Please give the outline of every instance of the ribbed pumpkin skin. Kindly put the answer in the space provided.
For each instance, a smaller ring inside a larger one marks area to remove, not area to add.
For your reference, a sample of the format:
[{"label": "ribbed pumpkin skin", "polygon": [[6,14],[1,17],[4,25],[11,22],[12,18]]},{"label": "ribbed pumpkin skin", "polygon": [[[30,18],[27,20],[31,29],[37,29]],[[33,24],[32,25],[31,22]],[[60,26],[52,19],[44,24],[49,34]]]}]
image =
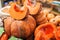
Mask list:
[{"label": "ribbed pumpkin skin", "polygon": [[6,17],[8,18],[4,19],[4,29],[6,33],[10,36],[11,34],[11,25],[14,20],[14,19],[10,17]]},{"label": "ribbed pumpkin skin", "polygon": [[31,32],[33,32],[36,27],[36,22],[34,18],[32,16],[28,15],[25,19],[24,21],[26,21],[30,26]]},{"label": "ribbed pumpkin skin", "polygon": [[4,20],[4,28],[6,33],[10,36],[12,35],[18,38],[27,38],[28,37],[33,33],[36,26],[36,22],[34,18],[32,16],[28,15],[25,19],[21,20],[16,20],[10,17],[8,17],[5,19]]},{"label": "ribbed pumpkin skin", "polygon": [[11,25],[11,35],[18,37],[25,38],[29,36],[30,34],[30,28],[29,24],[25,23],[27,22],[21,21],[14,21]]}]

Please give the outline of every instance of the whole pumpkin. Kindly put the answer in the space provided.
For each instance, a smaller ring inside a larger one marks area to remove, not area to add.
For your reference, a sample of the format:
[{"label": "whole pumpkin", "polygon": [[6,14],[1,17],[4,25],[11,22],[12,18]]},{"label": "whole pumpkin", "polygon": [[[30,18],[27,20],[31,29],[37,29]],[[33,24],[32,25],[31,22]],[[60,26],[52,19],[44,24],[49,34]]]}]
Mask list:
[{"label": "whole pumpkin", "polygon": [[34,18],[32,16],[28,15],[25,19],[21,20],[16,20],[10,17],[8,17],[8,18],[4,20],[4,28],[7,34],[9,34],[11,36],[12,35],[19,38],[26,38],[30,36],[33,32],[36,26],[36,22]]}]

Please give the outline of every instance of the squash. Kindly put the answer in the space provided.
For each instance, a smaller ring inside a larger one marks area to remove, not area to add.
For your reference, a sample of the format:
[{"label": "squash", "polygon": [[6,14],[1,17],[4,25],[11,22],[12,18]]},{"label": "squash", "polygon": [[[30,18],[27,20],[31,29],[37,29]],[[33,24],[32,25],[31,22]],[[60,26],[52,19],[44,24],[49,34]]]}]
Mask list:
[{"label": "squash", "polygon": [[8,35],[5,33],[3,33],[0,39],[1,40],[8,40]]},{"label": "squash", "polygon": [[30,25],[31,33],[33,32],[36,27],[36,21],[32,16],[28,15],[25,19],[24,21],[28,23]]},{"label": "squash", "polygon": [[45,33],[46,37],[51,38],[55,35],[53,35],[56,31],[56,26],[54,24],[50,23],[47,23],[39,25],[36,29],[35,32],[34,36],[35,35],[36,36],[39,31],[43,31]]},{"label": "squash", "polygon": [[11,35],[22,38],[25,38],[29,36],[30,34],[30,28],[29,24],[25,23],[27,22],[21,21],[14,21],[11,25]]},{"label": "squash", "polygon": [[46,15],[43,11],[41,11],[36,15],[35,19],[36,19],[38,25],[43,24],[47,22],[48,22]]},{"label": "squash", "polygon": [[25,18],[27,14],[27,7],[25,6],[19,8],[15,2],[14,5],[13,3],[9,10],[9,13],[12,18],[19,20]]},{"label": "squash", "polygon": [[56,31],[55,36],[56,40],[60,40],[60,26],[58,27],[57,28],[57,33]]},{"label": "squash", "polygon": [[6,33],[10,36],[11,36],[11,27],[10,27],[12,23],[14,20],[14,19],[10,17],[6,17],[8,18],[4,19],[4,29]]},{"label": "squash", "polygon": [[30,2],[33,0],[29,1],[31,0],[27,0],[24,2],[24,6],[25,4],[29,10],[29,14],[34,15],[36,15],[37,14],[40,9],[41,11],[41,3],[37,2],[36,3],[32,2],[34,3]]},{"label": "squash", "polygon": [[50,40],[45,36],[44,32],[40,31],[36,34],[36,35],[34,40]]},{"label": "squash", "polygon": [[26,15],[26,18],[22,20],[16,20],[10,17],[9,17],[5,19],[4,20],[4,29],[6,33],[10,36],[12,35],[18,38],[26,38],[30,36],[31,34],[32,36],[33,31],[34,31],[36,26],[36,22],[34,18],[32,16],[28,15],[27,17]]}]

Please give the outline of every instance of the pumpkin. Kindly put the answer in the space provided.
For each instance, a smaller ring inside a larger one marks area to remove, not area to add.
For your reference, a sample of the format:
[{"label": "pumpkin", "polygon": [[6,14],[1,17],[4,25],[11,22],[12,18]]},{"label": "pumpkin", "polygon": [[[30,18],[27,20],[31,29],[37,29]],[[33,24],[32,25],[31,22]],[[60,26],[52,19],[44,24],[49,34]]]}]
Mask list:
[{"label": "pumpkin", "polygon": [[24,21],[25,21],[29,24],[31,29],[31,34],[33,32],[36,27],[36,22],[34,18],[32,16],[28,15],[25,19]]},{"label": "pumpkin", "polygon": [[33,1],[31,0],[26,0],[24,4],[25,5],[26,5],[29,10],[29,14],[34,15],[36,15],[37,14],[40,9],[41,11],[41,3],[37,2],[35,3],[30,1]]},{"label": "pumpkin", "polygon": [[36,35],[34,40],[50,40],[45,36],[44,32],[40,31],[36,34]]},{"label": "pumpkin", "polygon": [[46,37],[51,38],[55,35],[53,35],[56,31],[56,26],[54,24],[50,23],[47,23],[39,25],[36,29],[35,32],[34,36],[35,35],[36,36],[39,31],[43,31],[45,33]]},{"label": "pumpkin", "polygon": [[8,35],[5,33],[3,33],[0,40],[8,40]]},{"label": "pumpkin", "polygon": [[4,26],[5,32],[11,36],[12,35],[18,38],[26,38],[30,36],[30,34],[31,36],[36,26],[36,22],[34,18],[32,16],[28,15],[27,17],[26,15],[26,18],[22,20],[16,20],[10,17],[8,17],[8,18],[4,20]]},{"label": "pumpkin", "polygon": [[12,18],[19,20],[25,18],[27,13],[27,7],[26,6],[20,7],[18,7],[16,3],[13,3],[9,10],[9,13]]},{"label": "pumpkin", "polygon": [[12,23],[14,20],[14,19],[10,17],[6,17],[8,18],[4,19],[4,29],[6,33],[10,36],[11,34],[11,27],[10,27]]},{"label": "pumpkin", "polygon": [[18,37],[25,38],[29,36],[30,34],[30,28],[29,24],[25,23],[27,22],[21,21],[14,21],[11,25],[11,35]]},{"label": "pumpkin", "polygon": [[60,40],[60,26],[58,27],[57,28],[57,33],[56,31],[55,36],[56,40]]},{"label": "pumpkin", "polygon": [[44,12],[42,11],[40,11],[36,16],[35,18],[37,22],[38,25],[43,24],[47,22],[48,22],[47,18]]}]

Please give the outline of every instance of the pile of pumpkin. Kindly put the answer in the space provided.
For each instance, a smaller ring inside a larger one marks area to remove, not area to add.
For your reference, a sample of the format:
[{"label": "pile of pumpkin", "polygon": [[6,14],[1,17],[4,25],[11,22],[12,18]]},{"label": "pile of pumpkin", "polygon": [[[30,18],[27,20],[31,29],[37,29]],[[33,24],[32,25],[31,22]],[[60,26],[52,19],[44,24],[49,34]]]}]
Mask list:
[{"label": "pile of pumpkin", "polygon": [[55,24],[48,22],[48,20],[46,16],[46,12],[45,14],[42,10],[42,6],[41,3],[38,2],[34,3],[33,1],[33,4],[30,0],[26,0],[24,3],[23,7],[20,7],[15,3],[12,4],[10,10],[9,8],[9,12],[10,16],[5,19],[4,20],[4,31],[5,31],[0,38],[0,40],[8,40],[11,36],[15,36],[15,37],[24,39],[25,40],[60,40],[60,35],[59,37],[60,33],[60,27],[57,27]]}]

